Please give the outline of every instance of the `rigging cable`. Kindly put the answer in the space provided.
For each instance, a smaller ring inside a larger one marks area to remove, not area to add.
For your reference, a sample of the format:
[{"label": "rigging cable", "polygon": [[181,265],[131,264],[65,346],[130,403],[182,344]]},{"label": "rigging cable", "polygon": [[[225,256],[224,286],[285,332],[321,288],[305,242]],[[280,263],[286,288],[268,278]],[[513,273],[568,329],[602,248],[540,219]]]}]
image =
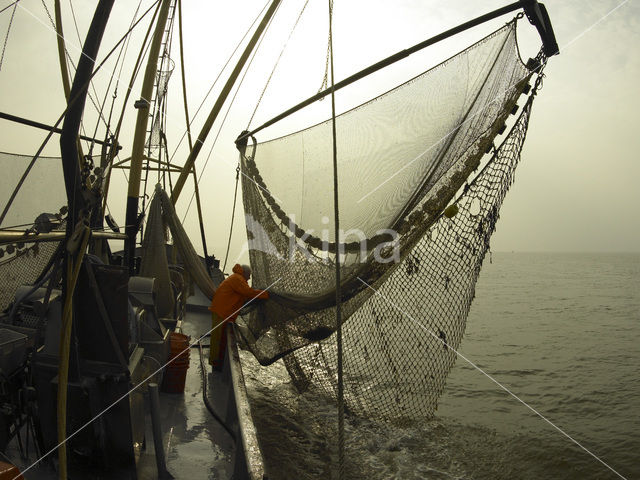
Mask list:
[{"label": "rigging cable", "polygon": [[[193,148],[189,118],[188,106],[186,90],[186,79],[184,63],[184,48],[183,41],[182,18],[182,1],[178,0],[177,4],[178,12],[178,27],[180,54],[180,61],[184,110],[189,150]],[[203,247],[203,252],[205,259],[205,263],[209,268],[208,261],[208,255],[200,197],[199,190],[197,173],[194,165],[192,172],[194,184],[194,190],[200,229],[201,239]],[[167,150],[167,159],[169,157]]]},{"label": "rigging cable", "polygon": [[[115,84],[107,122],[108,127],[105,133],[105,142],[111,137],[112,148],[101,157],[101,163],[102,189],[104,197],[100,209],[100,216],[103,217],[106,208],[108,210],[106,194],[108,190],[109,178],[111,171],[111,166],[114,158],[118,156],[116,132],[111,132],[110,127],[116,104],[116,100],[118,96],[118,91],[119,83],[128,49],[130,42],[130,38],[128,38],[121,48],[115,63],[114,72],[119,66],[119,70],[115,77]],[[132,18],[130,26],[135,20],[139,12],[141,6],[142,0],[140,0]],[[110,81],[107,91],[110,87],[111,83]]]},{"label": "rigging cable", "polygon": [[[17,1],[13,3],[13,9],[5,37],[3,45],[2,52],[0,59],[0,70],[1,70],[4,58],[9,35],[13,21],[17,7],[18,1],[20,0],[15,0]],[[9,6],[2,10],[0,13],[10,7],[12,5],[9,5]]]},{"label": "rigging cable", "polygon": [[[109,130],[109,126],[103,114],[105,104],[108,94],[108,90],[115,74],[115,70],[112,70],[111,76],[109,81],[109,85],[106,90],[104,99],[101,107],[99,108],[97,104],[97,100],[99,96],[94,85],[93,80],[90,85],[96,98],[96,101],[88,91],[88,96],[95,109],[98,114],[98,118],[96,121],[96,125],[93,137],[95,139],[101,119],[107,130]],[[78,26],[74,8],[71,0],[69,0],[69,6],[71,11],[72,17],[79,43],[82,44],[82,41]],[[92,143],[89,150],[88,155],[91,155],[94,144]],[[71,59],[67,51],[67,55],[72,64]]]},{"label": "rigging cable", "polygon": [[248,130],[251,123],[257,111],[272,78],[276,70],[290,40],[307,6],[309,0],[306,0],[283,46],[279,55],[267,80],[264,87],[258,100],[255,108],[247,124],[247,128],[244,130]]},{"label": "rigging cable", "polygon": [[[97,123],[98,125],[101,118],[107,127],[108,126],[102,114],[102,110],[98,106],[91,93],[92,92],[87,92],[88,97],[96,110],[100,114]],[[41,0],[41,2],[55,32],[57,30],[56,24],[45,2]],[[78,28],[72,3],[70,6],[74,22],[79,43],[82,44],[82,40]],[[74,70],[77,68],[70,55],[66,47],[66,39],[62,38],[65,43],[64,49],[66,58],[73,68]],[[93,90],[95,96],[98,97],[94,84],[90,81],[90,85]],[[88,155],[90,155],[93,148],[93,142],[90,146]],[[83,134],[87,134],[82,125],[81,125]],[[96,133],[97,131],[97,124],[96,126]],[[95,132],[93,138],[95,137]]]},{"label": "rigging cable", "polygon": [[[142,59],[148,50],[149,46],[148,40],[149,40],[154,23],[160,9],[160,0],[157,0],[143,15],[139,20],[134,23],[130,29],[142,19],[153,7],[157,5],[142,42],[143,48],[141,48],[135,63],[131,78],[127,87],[125,97],[122,104],[122,108],[114,134],[114,143],[117,143],[126,110],[128,100],[133,90],[133,86],[142,65]],[[103,206],[106,206],[106,199],[108,195],[112,171],[114,169],[110,168],[104,181],[103,192]],[[128,178],[125,169],[121,169],[122,173],[125,178],[125,183],[128,183]],[[111,154],[108,163],[111,164],[116,154]],[[130,38],[128,35],[126,44],[128,49]],[[134,15],[134,20],[138,11],[137,9]]]},{"label": "rigging cable", "polygon": [[[263,35],[253,53],[248,65],[229,104],[213,142],[201,173],[202,176],[210,158],[214,147],[220,134],[222,127],[224,124],[241,86],[249,70],[259,48],[265,36]],[[225,255],[225,259],[222,271],[226,268],[232,236],[236,205],[240,170],[240,164],[236,168],[236,178],[233,204],[228,242]],[[193,194],[192,196],[186,210],[188,213],[193,200]],[[262,93],[264,95],[264,89]]]},{"label": "rigging cable", "polygon": [[[335,255],[335,272],[336,290],[335,294],[336,306],[336,319],[337,361],[338,379],[337,383],[338,391],[338,435],[339,471],[338,478],[342,480],[344,476],[344,452],[345,448],[344,433],[344,399],[343,366],[342,324],[341,311],[341,287],[340,262],[341,250],[338,246]],[[339,217],[339,192],[337,154],[337,143],[334,76],[334,64],[332,31],[333,9],[333,0],[329,0],[329,43],[331,74],[330,78],[331,86],[332,133],[333,147],[333,171],[334,217],[335,241],[336,245],[341,245]]]},{"label": "rigging cable", "polygon": [[[65,117],[70,107],[80,98],[76,96],[69,101],[66,107],[53,126],[53,129],[47,135],[37,150],[18,183],[15,188],[4,209],[0,216],[0,225],[1,225],[12,203],[36,161],[53,135],[55,130]],[[98,73],[118,47],[129,35],[140,22],[160,0],[156,0],[143,15],[124,35],[107,54],[100,64],[94,70],[90,78],[91,79]],[[87,87],[89,82],[86,83],[83,88]]]},{"label": "rigging cable", "polygon": [[239,179],[240,169],[239,164],[236,169],[236,176],[235,185],[234,198],[232,210],[230,230],[223,268],[221,272],[224,272],[226,268],[230,247],[232,236],[234,221],[236,205]]},{"label": "rigging cable", "polygon": [[1,10],[0,9],[0,14],[2,13],[13,6],[17,4],[20,0],[17,0],[12,3],[8,5]]},{"label": "rigging cable", "polygon": [[[190,127],[209,96],[213,90],[213,89],[222,75],[223,71],[225,70],[251,30],[261,17],[268,6],[270,2],[267,2],[261,11],[256,17],[236,46],[224,65],[220,70],[216,78],[198,107],[192,119],[188,123],[188,127]],[[180,140],[177,144],[171,157],[171,161],[174,158],[187,133],[187,129],[183,134]]]},{"label": "rigging cable", "polygon": [[[209,162],[214,147],[229,114],[230,110],[234,103],[238,93],[241,87],[261,45],[266,35],[266,33],[261,36],[261,37],[252,53],[247,66],[236,88],[236,90],[231,100],[219,127],[200,174],[199,181],[200,181]],[[192,203],[193,202],[194,194],[192,194],[184,215],[182,221],[184,221]],[[266,32],[270,26],[273,20],[273,15],[269,20],[264,32]],[[275,11],[279,9],[279,4]]]}]

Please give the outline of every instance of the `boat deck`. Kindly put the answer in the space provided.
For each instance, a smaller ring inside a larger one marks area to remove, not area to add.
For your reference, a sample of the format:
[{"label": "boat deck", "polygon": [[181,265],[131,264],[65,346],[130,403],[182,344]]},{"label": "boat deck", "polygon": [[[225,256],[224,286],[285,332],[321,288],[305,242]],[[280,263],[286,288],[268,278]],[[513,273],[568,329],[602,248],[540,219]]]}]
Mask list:
[{"label": "boat deck", "polygon": [[[174,478],[197,479],[222,479],[231,478],[233,472],[234,456],[234,443],[227,432],[214,418],[207,408],[203,400],[203,385],[201,361],[198,347],[190,350],[190,363],[186,377],[184,393],[180,394],[160,392],[161,417],[167,470]],[[229,389],[220,373],[212,373],[208,364],[209,338],[202,338],[203,361],[207,370],[207,395],[214,409],[219,415],[224,416],[227,405],[223,394]],[[147,415],[145,422],[147,428],[145,449],[138,464],[138,479],[154,479],[158,478],[153,439],[151,416]],[[182,333],[191,337],[191,342],[195,341],[211,329],[211,315],[207,310],[190,308],[182,325]]]},{"label": "boat deck", "polygon": [[[190,348],[190,360],[186,375],[184,393],[159,393],[160,413],[164,452],[168,475],[159,475],[156,459],[151,416],[149,412],[149,392],[145,392],[146,411],[145,426],[145,444],[142,448],[135,473],[131,472],[128,478],[140,480],[170,478],[194,480],[240,478],[263,479],[262,458],[255,435],[234,337],[230,333],[224,372],[212,372],[208,364],[209,336],[202,338],[202,353],[207,379],[207,396],[212,407],[236,435],[235,441],[209,411],[203,399],[203,383],[200,351],[196,344]],[[28,469],[36,460],[32,443],[29,450],[31,458],[21,458],[18,442],[14,438],[7,448],[7,456],[24,474],[26,480],[54,479],[59,477],[51,464],[57,464],[57,456],[55,452],[50,455],[52,462],[42,461],[32,468]],[[191,343],[195,342],[211,329],[211,316],[207,308],[209,301],[202,295],[190,297],[185,318],[181,325],[182,333],[189,336]],[[123,478],[121,471],[114,477],[107,472],[80,469],[76,466],[69,465],[69,478],[93,478],[98,479]],[[246,460],[245,451],[249,452],[250,462]]]}]

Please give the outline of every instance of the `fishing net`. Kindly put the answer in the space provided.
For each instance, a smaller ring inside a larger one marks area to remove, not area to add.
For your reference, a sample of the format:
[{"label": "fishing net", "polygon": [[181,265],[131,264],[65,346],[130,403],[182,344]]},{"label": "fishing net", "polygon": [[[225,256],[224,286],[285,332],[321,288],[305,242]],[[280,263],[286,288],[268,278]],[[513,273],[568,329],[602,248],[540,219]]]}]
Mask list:
[{"label": "fishing net", "polygon": [[474,180],[465,185],[504,128],[534,73],[519,60],[514,21],[434,68],[379,97],[336,118],[341,242],[333,244],[333,169],[331,122],[322,123],[285,137],[248,146],[241,154],[244,202],[254,287],[269,288],[272,296],[245,316],[246,328],[241,328],[246,345],[264,366],[282,357],[298,389],[314,383],[334,396],[337,387],[335,286],[335,258],[340,254],[344,356],[345,402],[350,410],[394,418],[405,415],[432,414],[462,337],[476,279],[498,216],[498,210],[513,175],[526,130],[530,108],[528,103],[499,149]]},{"label": "fishing net", "polygon": [[154,105],[154,116],[151,129],[149,133],[146,148],[151,152],[156,152],[161,145],[162,139],[162,130],[166,107],[164,102],[168,89],[168,83],[175,66],[174,61],[165,56],[163,57],[161,66],[156,75],[156,93]]},{"label": "fishing net", "polygon": [[[464,188],[464,193],[456,199],[454,208],[439,216],[422,238],[385,281],[370,290],[372,294],[343,326],[344,395],[346,408],[354,412],[395,420],[432,415],[445,385],[446,376],[455,362],[466,325],[466,319],[473,299],[477,279],[499,216],[498,212],[507,191],[513,181],[529,119],[532,102],[528,101],[512,131],[480,174]],[[337,396],[337,350],[335,336],[300,349],[285,357],[284,362],[299,389],[307,388],[311,382],[332,396]]]},{"label": "fishing net", "polygon": [[171,283],[166,248],[166,228],[162,219],[162,211],[160,197],[159,195],[155,195],[149,207],[149,214],[144,237],[142,244],[143,252],[140,269],[140,276],[155,278],[157,291],[156,302],[157,311],[160,317],[170,317],[174,307],[174,296],[171,287]]},{"label": "fishing net", "polygon": [[[155,234],[146,238],[143,247],[150,250],[144,252],[150,263],[149,273],[153,273],[156,278],[165,278],[168,284],[167,267],[162,267],[166,262],[164,226],[168,227],[173,241],[173,245],[179,254],[180,261],[184,266],[186,271],[205,296],[212,299],[216,284],[207,271],[202,259],[198,256],[176,213],[168,194],[157,185],[152,205],[155,211],[147,223],[147,231],[153,230]],[[157,263],[155,257],[162,259]],[[154,263],[153,269],[150,267]]]},{"label": "fishing net", "polygon": [[[60,158],[56,157],[39,157],[34,163],[13,201],[10,200],[15,189],[33,157],[25,155],[6,153],[0,153],[0,208],[4,211],[8,205],[0,230],[0,237],[10,231],[15,233],[40,231],[44,233],[51,229],[60,232],[64,232],[64,207],[67,203]],[[33,284],[40,276],[43,270],[49,263],[60,243],[59,241],[47,242],[14,242],[10,237],[0,242],[0,311],[4,311],[14,301],[16,291],[20,286]]]}]

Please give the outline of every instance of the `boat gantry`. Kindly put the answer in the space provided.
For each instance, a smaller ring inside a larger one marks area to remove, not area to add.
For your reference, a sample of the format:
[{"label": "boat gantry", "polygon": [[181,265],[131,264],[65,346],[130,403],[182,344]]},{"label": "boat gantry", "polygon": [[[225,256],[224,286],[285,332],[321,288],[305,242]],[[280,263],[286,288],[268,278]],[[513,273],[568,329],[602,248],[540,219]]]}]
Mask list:
[{"label": "boat gantry", "polygon": [[[208,252],[195,164],[204,143],[280,7],[280,0],[269,1],[249,30],[250,35],[196,139],[192,141],[183,56],[180,61],[188,151],[182,164],[175,163],[167,145],[167,84],[175,65],[171,52],[183,51],[181,0],[160,0],[136,12],[126,33],[107,50],[101,45],[115,6],[113,0],[99,0],[71,78],[61,3],[56,0],[52,23],[57,33],[65,108],[53,125],[2,112],[1,119],[49,132],[40,146],[28,155],[0,154],[0,161],[25,166],[7,191],[0,219],[0,449],[5,455],[0,478],[227,478],[256,480],[279,477],[263,456],[244,381],[238,346],[249,351],[265,366],[282,359],[298,391],[315,387],[353,415],[376,415],[385,421],[432,416],[462,337],[475,285],[504,196],[511,184],[547,59],[559,52],[545,7],[534,0],[521,0],[436,35],[335,83],[332,68],[327,88],[253,129],[248,128],[234,138],[241,155],[236,180],[241,183],[255,284],[270,290],[270,300],[248,304],[235,328],[227,328],[224,370],[212,372],[206,358],[211,324],[210,301],[224,276],[218,260]],[[336,114],[334,93],[435,43],[519,9],[518,17],[440,64],[356,108]],[[261,143],[256,139],[282,120],[329,95],[332,99],[331,120]],[[175,208],[192,178],[203,254],[199,256]],[[517,21],[525,16],[538,30],[542,44],[538,54],[523,63],[515,36]],[[124,170],[127,180],[124,228],[118,225],[106,200],[117,194],[113,172]],[[96,74],[108,68],[114,71],[102,100],[95,91]],[[123,60],[135,33],[142,43],[135,64]],[[135,111],[131,149],[122,137],[131,111]],[[60,156],[47,158],[42,153],[53,138],[59,140]],[[126,65],[132,73],[122,99],[116,94]],[[398,320],[402,317],[426,321],[424,334]],[[89,105],[101,106],[92,127]],[[326,68],[334,60],[330,33]],[[343,424],[338,442],[344,451]]]}]

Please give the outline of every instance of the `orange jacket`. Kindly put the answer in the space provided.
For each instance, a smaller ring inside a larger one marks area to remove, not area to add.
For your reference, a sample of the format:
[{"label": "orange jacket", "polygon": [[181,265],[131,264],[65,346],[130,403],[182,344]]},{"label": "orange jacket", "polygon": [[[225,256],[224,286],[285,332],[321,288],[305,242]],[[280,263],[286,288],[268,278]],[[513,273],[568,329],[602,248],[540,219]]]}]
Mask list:
[{"label": "orange jacket", "polygon": [[243,275],[243,269],[238,263],[232,269],[233,273],[219,285],[213,297],[209,310],[215,313],[223,319],[234,321],[238,315],[240,308],[248,301],[254,298],[268,299],[268,292],[262,290],[252,289]]}]

